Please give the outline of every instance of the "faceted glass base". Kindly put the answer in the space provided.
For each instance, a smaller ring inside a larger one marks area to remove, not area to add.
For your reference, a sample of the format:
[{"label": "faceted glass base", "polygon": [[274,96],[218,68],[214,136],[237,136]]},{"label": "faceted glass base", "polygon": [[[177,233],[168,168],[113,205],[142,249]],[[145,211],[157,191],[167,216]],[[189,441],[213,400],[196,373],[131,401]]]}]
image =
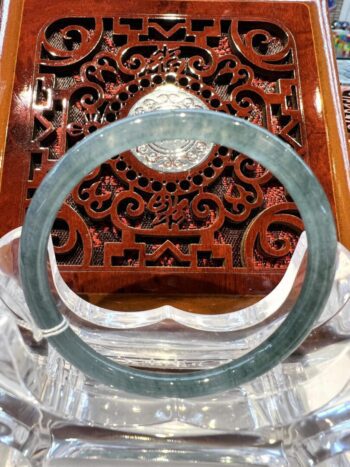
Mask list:
[{"label": "faceted glass base", "polygon": [[[286,465],[349,465],[350,403],[349,365],[350,361],[350,253],[338,244],[336,276],[328,303],[312,334],[291,357],[261,377],[236,389],[211,396],[192,399],[155,399],[137,396],[104,386],[88,378],[62,358],[42,337],[30,317],[17,276],[17,250],[20,228],[0,240],[0,408],[0,452],[7,465],[22,466],[97,465],[139,465],[166,462],[170,465]],[[239,312],[208,316],[188,313],[168,306],[144,312],[110,312],[87,303],[73,293],[61,280],[50,245],[50,264],[61,307],[70,324],[79,335],[101,352],[122,363],[145,368],[187,370],[213,367],[250,350],[274,330],[289,310],[302,282],[306,241],[303,236],[281,285],[259,303]]]}]

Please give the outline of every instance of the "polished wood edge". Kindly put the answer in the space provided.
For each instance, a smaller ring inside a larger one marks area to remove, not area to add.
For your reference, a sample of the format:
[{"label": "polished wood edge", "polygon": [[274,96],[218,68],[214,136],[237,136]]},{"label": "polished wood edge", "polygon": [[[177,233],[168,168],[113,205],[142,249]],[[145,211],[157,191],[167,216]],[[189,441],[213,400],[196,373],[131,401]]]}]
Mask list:
[{"label": "polished wood edge", "polygon": [[2,174],[7,133],[8,122],[12,99],[12,94],[17,58],[17,54],[22,18],[24,0],[3,0],[0,4],[0,100],[1,104],[0,109],[0,185],[1,187]]},{"label": "polished wood edge", "polygon": [[319,29],[315,28],[313,32],[314,36],[315,49],[318,60],[318,71],[320,79],[321,93],[323,97],[323,109],[326,126],[331,172],[331,178],[334,196],[336,211],[335,218],[339,239],[343,245],[350,249],[350,218],[349,214],[350,198],[350,171],[349,148],[342,103],[338,73],[329,20],[327,0],[319,0],[311,3],[310,12],[312,18],[315,23],[319,22]]},{"label": "polished wood edge", "polygon": [[210,315],[229,313],[240,310],[253,305],[262,299],[265,295],[240,295],[236,296],[229,294],[203,294],[199,295],[193,294],[128,294],[104,294],[88,293],[86,294],[79,294],[84,300],[97,306],[116,311],[131,312],[135,312],[155,309],[159,307],[169,305],[188,312]]}]

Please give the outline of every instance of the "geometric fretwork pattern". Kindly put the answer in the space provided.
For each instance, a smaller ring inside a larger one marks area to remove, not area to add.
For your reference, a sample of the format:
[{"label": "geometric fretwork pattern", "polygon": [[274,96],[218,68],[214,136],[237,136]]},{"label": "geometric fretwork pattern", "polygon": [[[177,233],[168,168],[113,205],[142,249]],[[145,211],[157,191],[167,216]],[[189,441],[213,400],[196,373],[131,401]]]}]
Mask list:
[{"label": "geometric fretwork pattern", "polygon": [[[271,131],[293,147],[301,157],[307,157],[305,131],[299,98],[299,79],[296,64],[296,52],[293,37],[279,26],[270,22],[215,18],[192,19],[179,17],[175,19],[140,16],[122,18],[61,18],[45,28],[39,37],[36,59],[36,80],[33,107],[33,132],[25,204],[25,208],[44,176],[62,155],[77,142],[97,129],[127,115],[137,100],[168,82],[201,99],[209,109],[244,118]],[[130,152],[118,155],[93,171],[68,197],[54,226],[53,237],[59,264],[122,269],[132,267],[141,270],[152,268],[181,268],[201,271],[218,269],[228,271],[246,266],[253,268],[285,268],[296,244],[302,225],[294,204],[279,182],[268,172],[245,156],[225,147],[214,146],[205,161],[187,172],[157,172],[145,166]]]},{"label": "geometric fretwork pattern", "polygon": [[345,118],[346,128],[349,135],[350,133],[350,87],[342,85],[341,87],[342,95],[342,99],[344,114]]}]

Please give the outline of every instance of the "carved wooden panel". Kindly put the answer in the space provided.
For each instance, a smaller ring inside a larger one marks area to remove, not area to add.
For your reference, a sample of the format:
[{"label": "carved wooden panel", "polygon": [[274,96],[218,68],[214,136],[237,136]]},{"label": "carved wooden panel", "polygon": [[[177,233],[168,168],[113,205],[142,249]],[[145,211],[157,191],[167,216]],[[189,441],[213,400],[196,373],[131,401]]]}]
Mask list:
[{"label": "carved wooden panel", "polygon": [[[344,112],[346,127],[349,136],[350,134],[350,86],[341,85],[342,96],[342,100]],[[350,140],[350,135],[349,138]]]},{"label": "carved wooden panel", "polygon": [[[88,2],[87,11],[75,6],[70,16],[52,7],[45,21],[36,19],[22,30],[16,81],[29,103],[16,127],[15,114],[21,106],[14,101],[4,180],[7,189],[15,191],[9,173],[20,166],[16,178],[22,187],[14,196],[19,216],[9,215],[6,228],[20,223],[36,189],[45,175],[72,145],[97,129],[127,115],[159,108],[200,107],[235,115],[267,128],[293,147],[316,171],[333,203],[331,181],[327,173],[326,134],[322,114],[314,97],[319,91],[314,55],[299,45],[311,35],[308,16],[298,21],[287,7],[272,15],[261,4],[253,11],[247,4],[235,2],[223,14],[215,2],[173,4],[174,15],[162,12],[153,1],[130,9],[120,4],[118,14],[104,1],[98,9]],[[176,146],[165,143],[156,143],[119,154],[92,172],[69,196],[54,226],[53,237],[59,264],[67,280],[78,291],[145,290],[210,291],[265,292],[275,285],[288,264],[302,228],[302,223],[292,201],[279,182],[262,167],[231,149],[209,145],[199,141],[177,141]],[[36,0],[28,0],[25,18],[31,18]],[[29,44],[24,45],[25,31],[35,32]],[[22,162],[14,161],[11,151],[18,154]],[[4,191],[0,201],[7,211]],[[25,96],[25,83],[30,84]]]},{"label": "carved wooden panel", "polygon": [[[193,107],[192,99],[195,95],[207,108],[245,118],[278,134],[301,155],[305,154],[306,146],[298,96],[298,75],[295,64],[296,51],[292,37],[276,24],[265,22],[255,24],[248,20],[224,19],[169,19],[137,16],[121,18],[89,18],[59,19],[46,27],[39,36],[31,156],[27,186],[26,206],[48,169],[77,141],[104,125],[128,115],[131,108],[141,101],[152,108],[166,97],[162,89],[174,89],[167,97],[174,102],[180,90],[186,91],[185,100],[178,105]],[[184,161],[146,145],[138,150],[145,155],[142,163],[131,153],[119,155],[93,172],[72,194],[57,221],[54,232],[60,264],[125,268],[179,268],[195,270],[208,268],[230,270],[246,265],[257,267],[284,267],[293,250],[301,225],[294,208],[283,188],[269,173],[240,154],[223,147],[207,148],[204,142],[194,142],[189,155],[188,142],[183,142],[186,147],[186,155],[192,161],[204,151],[204,160],[188,171]],[[258,232],[261,236],[259,251],[255,242]],[[268,229],[271,219],[279,227]],[[162,93],[152,99],[156,88]],[[149,167],[158,163],[161,171]]]}]

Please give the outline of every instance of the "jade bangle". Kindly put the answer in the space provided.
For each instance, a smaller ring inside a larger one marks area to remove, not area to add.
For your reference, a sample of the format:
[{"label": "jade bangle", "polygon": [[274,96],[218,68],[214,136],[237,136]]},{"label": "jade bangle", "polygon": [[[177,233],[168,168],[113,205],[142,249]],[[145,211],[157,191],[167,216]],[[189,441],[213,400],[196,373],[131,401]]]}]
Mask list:
[{"label": "jade bangle", "polygon": [[53,328],[62,321],[49,285],[46,260],[48,240],[55,217],[66,197],[79,181],[96,167],[115,155],[143,144],[170,139],[194,139],[222,145],[243,153],[260,163],[274,174],[285,187],[297,205],[305,225],[308,241],[308,260],[307,271],[301,292],[290,313],[277,330],[259,346],[243,356],[219,367],[199,372],[180,374],[159,374],[154,372],[137,370],[118,364],[97,352],[85,343],[69,327],[59,335],[50,337],[49,341],[63,357],[89,376],[102,383],[123,390],[145,396],[188,397],[202,396],[229,389],[253,379],[269,370],[292,353],[308,334],[322,310],[329,295],[335,270],[336,234],[331,210],[323,190],[311,171],[289,146],[267,131],[243,120],[217,112],[197,110],[173,110],[150,113],[120,120],[97,131],[74,146],[55,166],[44,179],[31,202],[22,232],[20,250],[20,272],[27,304],[38,326],[43,329]]}]

